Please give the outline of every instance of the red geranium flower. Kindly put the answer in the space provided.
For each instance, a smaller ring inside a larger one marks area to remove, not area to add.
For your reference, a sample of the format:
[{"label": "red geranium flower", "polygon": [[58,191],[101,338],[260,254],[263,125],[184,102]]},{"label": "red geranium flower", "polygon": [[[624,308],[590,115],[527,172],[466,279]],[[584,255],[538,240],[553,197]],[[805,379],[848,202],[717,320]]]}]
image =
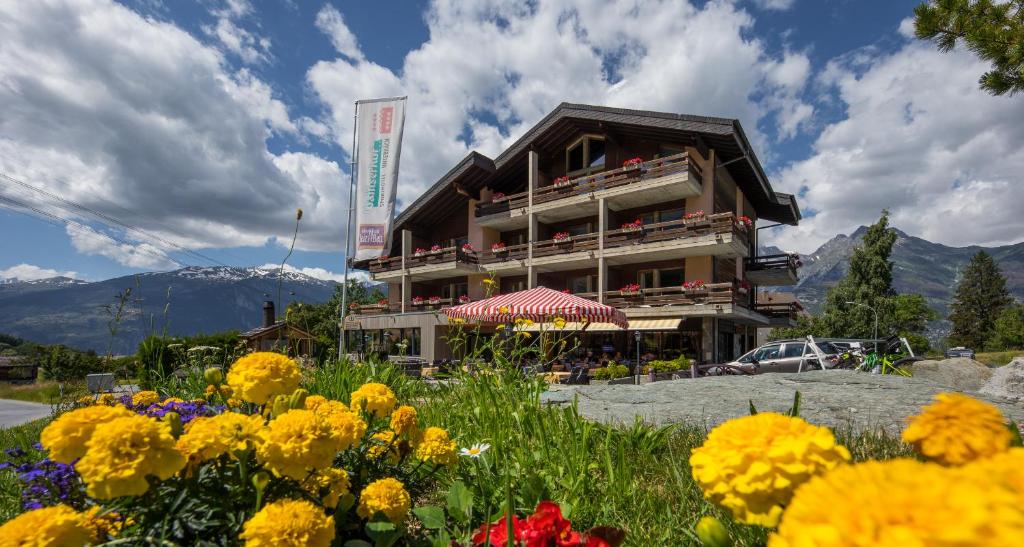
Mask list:
[{"label": "red geranium flower", "polygon": [[581,542],[581,535],[571,529],[571,522],[562,516],[560,508],[556,503],[549,501],[543,501],[538,504],[535,513],[526,519],[522,534],[522,538],[526,547],[546,547],[552,544],[562,547],[578,546]]},{"label": "red geranium flower", "polygon": [[[489,531],[487,522],[481,526],[472,537],[472,544],[475,546],[481,546],[506,547],[508,540],[508,517],[504,517],[489,525]],[[525,522],[512,515],[511,517],[513,532],[513,543],[518,544],[522,539],[522,534]]]}]

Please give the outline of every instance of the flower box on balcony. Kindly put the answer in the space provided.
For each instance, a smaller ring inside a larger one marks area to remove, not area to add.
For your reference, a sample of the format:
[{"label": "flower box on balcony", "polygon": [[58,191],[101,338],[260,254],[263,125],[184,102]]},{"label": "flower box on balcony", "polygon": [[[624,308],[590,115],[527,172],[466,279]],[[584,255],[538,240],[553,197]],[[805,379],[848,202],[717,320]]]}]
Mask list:
[{"label": "flower box on balcony", "polygon": [[382,299],[378,301],[377,305],[383,307],[381,308],[387,309],[389,306],[389,301],[386,299]]},{"label": "flower box on balcony", "polygon": [[470,298],[466,295],[460,295],[457,301],[461,304],[465,304],[470,302]]},{"label": "flower box on balcony", "polygon": [[622,296],[636,296],[640,294],[640,288],[639,284],[628,284],[619,289],[619,294]]},{"label": "flower box on balcony", "polygon": [[685,291],[690,292],[701,292],[706,290],[706,283],[702,280],[693,280],[691,281],[687,281],[683,283],[682,287]]},{"label": "flower box on balcony", "polygon": [[753,221],[748,216],[744,215],[737,218],[736,222],[737,226],[745,230],[750,230],[753,226]]},{"label": "flower box on balcony", "polygon": [[506,244],[503,242],[500,242],[492,244],[491,249],[493,253],[497,255],[501,255],[506,254],[508,250]]},{"label": "flower box on balcony", "polygon": [[436,244],[432,245],[430,249],[430,253],[435,254],[441,253],[443,249],[440,245]]},{"label": "flower box on balcony", "polygon": [[556,243],[562,244],[563,243],[567,243],[571,242],[571,235],[567,232],[557,232],[552,236],[552,240]]},{"label": "flower box on balcony", "polygon": [[437,296],[433,296],[429,297],[428,302],[431,305],[436,305],[440,304],[441,300],[441,298]]},{"label": "flower box on balcony", "polygon": [[507,198],[505,194],[501,192],[498,192],[493,194],[492,198],[492,202],[497,203],[503,201],[505,201]]},{"label": "flower box on balcony", "polygon": [[561,176],[554,179],[552,187],[557,188],[562,188],[570,186],[571,182],[568,176]]},{"label": "flower box on balcony", "polygon": [[461,250],[465,253],[473,253],[476,251],[470,243],[466,243],[462,245]]},{"label": "flower box on balcony", "polygon": [[642,166],[643,160],[639,157],[635,157],[626,160],[623,162],[622,167],[626,171],[638,169]]},{"label": "flower box on balcony", "polygon": [[417,258],[420,258],[426,256],[427,252],[427,250],[422,248],[416,248],[414,251],[413,256]]},{"label": "flower box on balcony", "polygon": [[708,218],[703,210],[699,210],[691,213],[686,213],[684,216],[684,221],[688,223],[704,221]]},{"label": "flower box on balcony", "polygon": [[422,297],[418,296],[411,298],[411,304],[414,306],[419,306],[424,305],[425,301],[426,300]]},{"label": "flower box on balcony", "polygon": [[358,303],[354,302],[348,305],[348,307],[351,312],[357,313],[360,311],[361,307],[362,306]]},{"label": "flower box on balcony", "polygon": [[627,233],[637,233],[643,231],[643,224],[640,219],[636,219],[635,221],[627,223],[622,224],[620,228]]}]

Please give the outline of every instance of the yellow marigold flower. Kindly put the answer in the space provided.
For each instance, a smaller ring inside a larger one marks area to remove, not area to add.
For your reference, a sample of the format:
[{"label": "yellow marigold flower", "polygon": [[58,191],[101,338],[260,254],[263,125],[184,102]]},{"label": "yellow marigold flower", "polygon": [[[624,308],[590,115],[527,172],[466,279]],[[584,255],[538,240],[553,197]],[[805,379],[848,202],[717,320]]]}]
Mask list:
[{"label": "yellow marigold flower", "polygon": [[283,475],[302,481],[311,471],[329,467],[333,461],[335,454],[342,449],[342,440],[340,435],[327,420],[317,416],[313,411],[297,409],[276,417],[260,434],[262,443],[257,446],[257,460],[279,476]]},{"label": "yellow marigold flower", "polygon": [[452,465],[456,463],[458,459],[457,447],[455,442],[451,440],[447,431],[438,427],[428,427],[423,433],[422,437],[416,447],[415,456],[422,461],[429,461],[441,465]]},{"label": "yellow marigold flower", "polygon": [[414,437],[418,431],[417,412],[414,407],[406,405],[401,405],[391,414],[390,427],[398,436]]},{"label": "yellow marigold flower", "polygon": [[162,401],[163,404],[172,403],[184,403],[184,400],[180,398],[176,397],[170,397]]},{"label": "yellow marigold flower", "polygon": [[263,404],[271,400],[277,395],[289,395],[297,388],[301,379],[301,373],[295,361],[284,355],[272,352],[255,352],[239,358],[231,367],[227,375],[227,382],[237,397],[252,403]]},{"label": "yellow marigold flower", "polygon": [[771,527],[776,525],[784,507],[792,496],[795,489],[812,477],[850,460],[850,455],[846,448],[837,444],[830,429],[810,424],[799,418],[766,412],[727,421],[712,430],[703,445],[692,452],[690,459],[693,477],[703,490],[706,498],[730,511],[734,518],[745,523]]},{"label": "yellow marigold flower", "polygon": [[366,383],[351,394],[351,408],[356,411],[365,410],[378,417],[390,414],[397,404],[397,400],[395,395],[389,387],[384,384],[378,383]]},{"label": "yellow marigold flower", "polygon": [[553,321],[553,326],[557,329],[561,329],[565,327],[566,323],[567,323],[565,319],[561,317],[556,317]]},{"label": "yellow marigold flower", "polygon": [[351,410],[342,403],[338,401],[329,400],[317,405],[313,412],[320,417],[328,422],[338,437],[340,444],[340,450],[345,450],[349,448],[358,446],[367,429],[367,425],[361,416]]},{"label": "yellow marigold flower", "polygon": [[307,478],[303,483],[304,489],[312,495],[320,498],[322,505],[331,509],[336,508],[342,496],[348,494],[351,486],[348,471],[331,467],[318,472]]},{"label": "yellow marigold flower", "polygon": [[232,408],[236,408],[241,406],[243,403],[243,401],[239,399],[235,398],[231,398],[226,401],[227,406]]},{"label": "yellow marigold flower", "polygon": [[155,476],[161,480],[167,479],[183,468],[186,462],[184,457],[176,448],[169,424],[144,416],[134,415],[115,419],[97,426],[87,444],[86,455],[74,466],[87,486],[87,494],[98,499],[110,499],[123,496],[144,494],[148,489],[147,476]]},{"label": "yellow marigold flower", "polygon": [[411,507],[411,499],[403,484],[396,479],[389,477],[372,482],[366,486],[360,494],[359,504],[357,510],[357,514],[364,519],[369,519],[378,513],[384,514],[391,522],[398,524],[404,521]]},{"label": "yellow marigold flower", "polygon": [[371,443],[367,450],[367,454],[368,458],[374,460],[382,458],[387,450],[388,462],[392,464],[397,464],[400,459],[395,431],[385,430],[377,433],[371,436]]},{"label": "yellow marigold flower", "polygon": [[148,390],[146,390],[137,392],[132,398],[132,404],[135,406],[141,406],[150,405],[159,402],[160,398],[157,392]]},{"label": "yellow marigold flower", "polygon": [[104,393],[99,396],[95,402],[96,405],[113,405],[119,402],[117,398],[112,394],[108,393]]},{"label": "yellow marigold flower", "polygon": [[959,393],[940,393],[935,396],[935,402],[924,407],[921,414],[908,418],[908,426],[902,433],[903,441],[913,446],[916,451],[924,457],[945,465],[962,465],[976,459],[990,456],[1008,449],[1012,436],[999,409],[990,404]]},{"label": "yellow marigold flower", "polygon": [[222,398],[227,399],[233,397],[234,392],[232,388],[225,384],[219,385],[218,392]]},{"label": "yellow marigold flower", "polygon": [[204,395],[207,397],[211,397],[215,394],[219,392],[217,386],[210,384],[208,385],[207,385],[204,391]]},{"label": "yellow marigold flower", "polygon": [[92,542],[92,532],[86,525],[84,515],[65,505],[56,506],[33,510],[19,515],[0,526],[0,545],[9,546],[51,546],[56,547],[85,545]]},{"label": "yellow marigold flower", "polygon": [[319,405],[328,401],[327,398],[320,395],[311,395],[306,398],[304,405],[305,409],[310,410],[315,410]]},{"label": "yellow marigold flower", "polygon": [[40,442],[49,452],[50,458],[58,462],[68,464],[81,457],[86,453],[87,442],[94,432],[95,428],[99,425],[121,417],[135,416],[134,413],[121,406],[113,407],[95,405],[74,410],[63,414],[45,428],[40,435]]},{"label": "yellow marigold flower", "polygon": [[777,532],[769,538],[769,547],[823,546],[827,547],[864,546],[1015,545],[1024,537],[1024,507],[1020,502],[1020,495],[997,486],[987,472],[968,473],[964,468],[948,468],[935,464],[902,459],[881,462],[873,461],[842,467],[812,479],[798,490],[787,508]]},{"label": "yellow marigold flower", "polygon": [[1015,447],[988,458],[976,460],[963,467],[970,473],[976,473],[987,476],[1002,486],[1016,493],[1020,500],[1017,507],[1024,507],[1024,448]]},{"label": "yellow marigold flower", "polygon": [[118,536],[121,530],[125,524],[125,520],[118,513],[110,512],[105,513],[100,506],[92,506],[83,515],[83,524],[90,532],[93,544],[103,543]]},{"label": "yellow marigold flower", "polygon": [[260,434],[264,427],[263,419],[258,415],[247,415],[231,412],[227,412],[210,418],[198,417],[189,423],[184,434],[177,441],[177,448],[192,461],[203,461],[216,458],[223,454],[231,454],[234,458],[235,452],[253,449],[261,441]]},{"label": "yellow marigold flower", "polygon": [[94,402],[93,397],[91,396],[86,395],[86,396],[79,397],[75,402],[79,405],[92,405]]},{"label": "yellow marigold flower", "polygon": [[336,535],[333,516],[326,516],[322,510],[306,500],[282,500],[267,505],[245,523],[239,538],[245,540],[245,547],[328,547]]}]

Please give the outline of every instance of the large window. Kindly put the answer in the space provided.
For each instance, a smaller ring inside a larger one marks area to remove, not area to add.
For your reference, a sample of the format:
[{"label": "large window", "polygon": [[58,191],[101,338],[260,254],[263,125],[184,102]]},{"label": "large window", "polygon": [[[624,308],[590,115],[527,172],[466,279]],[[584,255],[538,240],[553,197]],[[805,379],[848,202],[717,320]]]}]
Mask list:
[{"label": "large window", "polygon": [[601,171],[605,168],[606,160],[606,148],[604,139],[599,137],[586,136],[566,148],[566,172],[571,177],[585,175]]},{"label": "large window", "polygon": [[597,276],[593,275],[584,275],[571,277],[567,281],[567,289],[573,294],[592,292],[595,291],[597,284]]},{"label": "large window", "polygon": [[684,268],[676,268],[674,269],[664,269],[659,271],[659,281],[661,287],[668,287],[681,286],[685,280]]},{"label": "large window", "polygon": [[681,286],[685,279],[685,272],[684,268],[665,268],[667,269],[647,270],[642,270],[637,273],[637,283],[643,288],[661,288]]},{"label": "large window", "polygon": [[591,233],[591,227],[590,223],[583,223],[566,227],[565,231],[567,231],[570,235],[575,236],[583,235]]}]

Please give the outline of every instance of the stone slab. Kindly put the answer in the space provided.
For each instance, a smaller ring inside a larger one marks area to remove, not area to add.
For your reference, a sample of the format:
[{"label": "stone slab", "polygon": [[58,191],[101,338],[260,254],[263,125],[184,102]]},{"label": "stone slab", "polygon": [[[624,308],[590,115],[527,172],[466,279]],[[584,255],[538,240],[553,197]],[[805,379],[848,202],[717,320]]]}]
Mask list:
[{"label": "stone slab", "polygon": [[[633,423],[635,415],[655,424],[688,423],[711,427],[731,418],[748,415],[750,400],[761,411],[788,411],[797,390],[802,396],[801,416],[813,423],[838,428],[853,428],[859,430],[883,430],[894,435],[902,430],[906,418],[916,413],[939,392],[949,391],[948,387],[928,380],[841,370],[827,370],[796,373],[711,377],[657,382],[641,385],[582,386],[554,386],[542,395],[542,403],[565,406],[577,398],[580,413],[589,419],[607,423]],[[1019,422],[1024,420],[1024,403],[972,392],[972,395],[996,404],[1008,417]]]}]

